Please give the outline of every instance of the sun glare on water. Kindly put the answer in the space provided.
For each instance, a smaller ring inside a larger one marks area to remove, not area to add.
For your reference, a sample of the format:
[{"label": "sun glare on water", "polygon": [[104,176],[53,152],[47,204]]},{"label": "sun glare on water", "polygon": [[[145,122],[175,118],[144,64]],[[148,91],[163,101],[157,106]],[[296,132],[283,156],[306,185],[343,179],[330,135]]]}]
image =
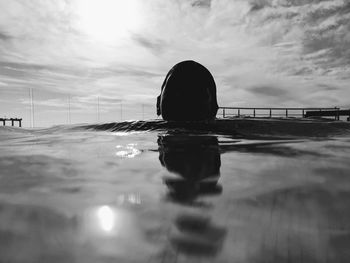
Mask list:
[{"label": "sun glare on water", "polygon": [[108,206],[103,206],[99,208],[97,212],[98,219],[101,229],[106,232],[111,232],[113,229],[115,224],[115,220],[116,220],[114,211]]},{"label": "sun glare on water", "polygon": [[126,36],[128,32],[136,30],[140,24],[140,20],[139,5],[137,0],[78,0],[77,10],[78,18],[78,26],[84,33],[97,40],[102,41],[113,41],[119,38]]}]

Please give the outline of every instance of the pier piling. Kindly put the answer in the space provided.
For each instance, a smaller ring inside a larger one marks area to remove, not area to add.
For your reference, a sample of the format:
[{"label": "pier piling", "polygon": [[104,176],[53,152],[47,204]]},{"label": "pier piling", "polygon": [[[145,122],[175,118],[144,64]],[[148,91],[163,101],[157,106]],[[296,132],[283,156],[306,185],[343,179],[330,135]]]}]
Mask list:
[{"label": "pier piling", "polygon": [[4,127],[5,125],[6,127],[6,121],[11,121],[11,126],[14,126],[16,121],[17,123],[18,121],[18,126],[21,127],[22,127],[22,118],[0,118],[0,122],[2,122]]}]

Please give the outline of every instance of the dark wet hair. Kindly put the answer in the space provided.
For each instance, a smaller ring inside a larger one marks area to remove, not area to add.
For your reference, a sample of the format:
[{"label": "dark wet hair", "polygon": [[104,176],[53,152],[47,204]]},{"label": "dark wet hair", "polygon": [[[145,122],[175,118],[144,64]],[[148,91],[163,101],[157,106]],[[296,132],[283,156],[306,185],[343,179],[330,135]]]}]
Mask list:
[{"label": "dark wet hair", "polygon": [[209,71],[203,65],[191,60],[190,60],[177,63],[168,73],[162,85],[160,94],[157,99],[157,114],[162,116],[164,120],[181,121],[197,121],[214,119],[216,115],[218,108],[216,93],[216,85],[213,77]]}]

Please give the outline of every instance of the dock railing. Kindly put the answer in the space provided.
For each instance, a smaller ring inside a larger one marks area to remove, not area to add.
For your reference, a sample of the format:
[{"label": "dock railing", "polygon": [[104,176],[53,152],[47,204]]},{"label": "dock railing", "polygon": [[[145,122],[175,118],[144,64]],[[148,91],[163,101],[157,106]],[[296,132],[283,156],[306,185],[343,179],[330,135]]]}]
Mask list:
[{"label": "dock railing", "polygon": [[[307,107],[309,108],[293,107],[286,108],[276,107],[219,107],[218,111],[217,116],[222,116],[222,118],[245,117],[251,117],[255,118],[259,117],[266,118],[279,117],[290,118],[295,117],[295,118],[299,117],[304,118],[307,111],[327,111],[331,110],[334,111],[338,111],[341,109],[337,107],[324,107],[316,108],[318,107],[313,108]],[[337,118],[337,116],[334,117]]]}]

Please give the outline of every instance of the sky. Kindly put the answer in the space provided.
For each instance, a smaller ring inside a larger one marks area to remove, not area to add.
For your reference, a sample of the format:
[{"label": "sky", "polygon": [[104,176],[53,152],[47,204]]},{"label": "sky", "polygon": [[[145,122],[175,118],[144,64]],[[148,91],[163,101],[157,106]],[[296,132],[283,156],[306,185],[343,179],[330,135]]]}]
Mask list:
[{"label": "sky", "polygon": [[165,76],[172,66],[183,60],[195,60],[209,69],[216,81],[219,106],[246,107],[350,107],[350,1],[344,0],[101,0],[0,0],[0,117],[22,117],[24,126],[30,126],[30,89],[33,89],[35,121],[35,126],[40,127],[58,124],[104,122],[128,119],[156,118],[155,103]]}]

